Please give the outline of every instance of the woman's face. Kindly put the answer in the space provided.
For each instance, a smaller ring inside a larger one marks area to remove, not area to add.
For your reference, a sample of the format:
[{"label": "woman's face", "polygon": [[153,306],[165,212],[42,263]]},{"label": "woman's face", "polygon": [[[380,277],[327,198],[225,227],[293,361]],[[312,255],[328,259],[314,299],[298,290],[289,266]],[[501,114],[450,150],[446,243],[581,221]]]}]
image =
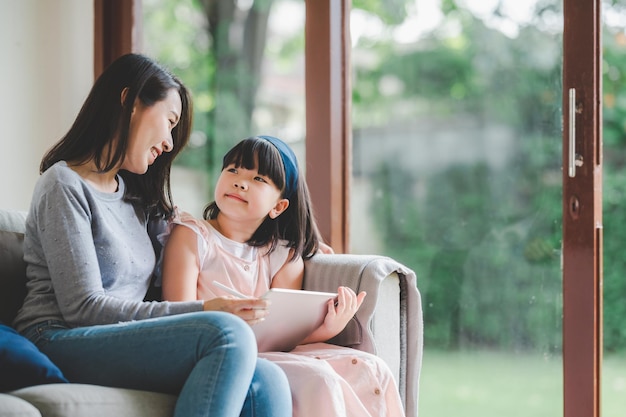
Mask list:
[{"label": "woman's face", "polygon": [[173,147],[172,130],[177,124],[181,116],[182,106],[180,95],[176,89],[170,89],[165,99],[157,102],[150,106],[143,105],[140,100],[136,100],[131,117],[128,148],[121,169],[137,174],[144,174],[148,168],[162,153],[171,151]]}]

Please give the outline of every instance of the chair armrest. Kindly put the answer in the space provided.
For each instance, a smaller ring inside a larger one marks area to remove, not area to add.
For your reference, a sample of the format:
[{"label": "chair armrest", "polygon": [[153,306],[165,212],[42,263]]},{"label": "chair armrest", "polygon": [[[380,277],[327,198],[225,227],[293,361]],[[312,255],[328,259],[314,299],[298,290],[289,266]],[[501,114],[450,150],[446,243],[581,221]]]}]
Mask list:
[{"label": "chair armrest", "polygon": [[400,394],[404,403],[407,417],[417,416],[417,408],[423,344],[423,320],[420,294],[417,288],[415,274],[412,270],[388,257],[375,255],[319,254],[305,262],[304,290],[335,292],[340,285],[352,288],[355,292],[366,291],[367,295],[355,317],[339,335],[328,342],[354,348],[378,355],[388,364],[396,378]]}]

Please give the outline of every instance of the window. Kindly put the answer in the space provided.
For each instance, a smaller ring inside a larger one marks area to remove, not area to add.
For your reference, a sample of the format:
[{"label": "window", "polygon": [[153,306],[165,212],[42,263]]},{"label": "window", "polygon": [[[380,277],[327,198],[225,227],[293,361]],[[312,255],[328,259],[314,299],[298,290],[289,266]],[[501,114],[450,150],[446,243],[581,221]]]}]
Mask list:
[{"label": "window", "polygon": [[[400,56],[432,52],[431,60],[421,60],[421,67],[413,67],[403,62],[397,68],[386,67],[384,74],[369,74],[371,77],[368,81],[368,52],[379,52],[377,43],[384,39],[381,36],[369,45],[359,44],[357,38],[351,55],[348,49],[335,51],[337,44],[349,38],[343,35],[348,27],[347,21],[353,21],[354,28],[358,28],[358,19],[369,22],[368,30],[380,28],[387,30],[394,27],[399,35],[415,32],[415,29],[423,27],[432,32],[436,32],[427,25],[433,21],[442,22],[441,16],[433,16],[432,8],[428,14],[424,11],[431,7],[430,2],[419,0],[415,3],[407,2],[406,15],[402,6],[395,9],[388,2],[368,2],[368,13],[357,12],[365,2],[353,1],[353,14],[357,13],[357,16],[348,16],[344,2],[322,1],[306,2],[308,34],[316,30],[322,31],[318,38],[306,38],[325,42],[320,48],[311,48],[311,41],[308,42],[307,56],[311,57],[313,53],[330,50],[328,55],[324,56],[325,59],[307,59],[307,80],[313,75],[324,75],[316,78],[317,85],[323,94],[329,93],[319,102],[308,100],[313,90],[307,84],[307,130],[311,128],[311,121],[320,113],[324,113],[324,117],[318,118],[326,132],[331,132],[332,140],[324,142],[317,135],[315,144],[307,142],[307,150],[318,145],[320,152],[307,152],[308,166],[318,168],[330,163],[334,167],[332,181],[322,178],[326,182],[316,191],[321,205],[338,206],[342,210],[349,205],[345,201],[339,201],[346,196],[349,181],[345,180],[346,173],[350,171],[341,169],[342,164],[350,160],[350,144],[346,140],[353,135],[346,134],[345,126],[354,126],[354,192],[349,195],[352,202],[351,215],[357,208],[362,212],[353,216],[370,216],[367,200],[357,197],[357,188],[378,186],[372,183],[368,185],[366,169],[373,169],[372,164],[358,165],[365,155],[355,145],[366,137],[365,133],[374,133],[369,123],[396,124],[396,119],[411,118],[412,115],[428,119],[431,114],[439,117],[429,122],[442,124],[442,113],[448,120],[459,122],[451,114],[445,114],[445,108],[453,109],[457,115],[467,114],[477,110],[467,104],[482,106],[483,130],[486,126],[493,126],[495,120],[505,128],[497,135],[500,138],[509,135],[511,129],[521,128],[519,124],[509,123],[516,120],[530,120],[532,123],[521,126],[527,142],[521,140],[522,136],[515,136],[521,143],[514,143],[516,151],[525,151],[512,157],[514,161],[526,155],[530,159],[526,161],[516,161],[511,167],[514,171],[521,172],[526,163],[526,170],[530,165],[544,169],[541,173],[546,174],[550,172],[555,151],[550,137],[558,138],[558,135],[553,136],[562,112],[565,134],[569,129],[567,122],[569,121],[567,95],[572,84],[580,92],[574,101],[575,109],[579,109],[574,116],[578,123],[576,132],[584,132],[576,137],[577,153],[580,150],[583,157],[587,157],[580,171],[581,175],[573,180],[563,177],[567,186],[563,193],[571,193],[573,188],[578,194],[576,197],[585,198],[579,201],[575,199],[562,206],[566,214],[580,209],[592,211],[592,215],[587,217],[582,228],[566,216],[564,230],[580,242],[585,250],[593,249],[579,258],[584,259],[583,268],[571,270],[573,264],[565,259],[566,279],[585,283],[585,286],[575,286],[572,292],[564,294],[564,303],[583,312],[574,311],[575,314],[565,311],[565,320],[571,330],[565,332],[570,338],[570,350],[567,356],[571,359],[565,360],[564,371],[565,414],[567,417],[599,415],[597,400],[597,370],[599,353],[595,350],[600,342],[597,339],[599,332],[598,308],[600,297],[597,292],[602,274],[602,255],[600,251],[602,242],[602,216],[594,209],[594,192],[600,189],[594,182],[596,170],[590,169],[596,166],[601,169],[602,156],[600,152],[599,140],[601,139],[598,115],[602,113],[596,108],[598,102],[599,68],[602,68],[605,82],[604,100],[606,114],[603,124],[606,143],[605,157],[616,160],[606,161],[605,189],[605,225],[613,229],[606,231],[607,243],[604,252],[608,255],[604,265],[611,266],[611,277],[607,274],[606,284],[614,285],[610,295],[607,291],[604,308],[605,324],[608,326],[607,315],[613,323],[623,322],[624,311],[619,308],[609,309],[610,298],[615,297],[623,300],[623,280],[619,273],[622,246],[618,238],[621,235],[615,225],[623,223],[619,221],[621,189],[619,184],[620,173],[619,138],[623,136],[619,124],[614,123],[620,120],[621,102],[619,52],[622,47],[624,25],[618,16],[623,16],[619,2],[596,0],[582,3],[570,0],[548,2],[546,1],[524,2],[501,1],[498,8],[494,8],[496,2],[451,1],[441,2],[444,5],[441,14],[449,24],[439,28],[439,39],[430,39],[433,41],[439,41],[438,47],[444,46],[444,52],[456,49],[462,55],[472,48],[484,51],[484,44],[467,44],[452,42],[448,44],[440,42],[446,36],[454,41],[463,40],[463,35],[454,39],[449,34],[467,29],[471,23],[467,18],[474,21],[474,29],[482,25],[485,33],[497,34],[497,30],[512,40],[516,38],[510,31],[515,25],[511,16],[522,12],[522,15],[530,10],[539,11],[542,17],[529,25],[523,25],[517,36],[535,31],[542,32],[559,22],[566,21],[564,40],[564,88],[560,86],[558,79],[555,78],[546,96],[532,97],[531,104],[535,103],[547,109],[553,104],[555,112],[542,113],[538,119],[529,116],[533,113],[532,105],[528,114],[507,114],[507,108],[516,108],[520,103],[511,103],[511,97],[504,94],[510,92],[511,84],[521,86],[518,79],[530,74],[500,73],[507,82],[501,85],[502,91],[496,82],[502,81],[502,77],[488,80],[487,83],[478,86],[494,93],[490,100],[475,100],[479,90],[463,90],[463,84],[452,83],[447,100],[439,100],[432,104],[430,101],[418,103],[407,99],[407,106],[397,106],[398,112],[392,115],[395,118],[367,120],[367,111],[373,111],[371,114],[385,114],[381,104],[378,103],[379,109],[363,107],[360,95],[372,92],[360,86],[354,96],[354,112],[345,113],[352,100],[340,91],[351,82],[351,77],[344,76],[350,73],[353,69],[360,72],[355,74],[353,82],[363,85],[364,80],[376,89],[379,95],[384,95],[381,103],[387,103],[396,96],[410,92],[417,95],[415,91],[411,92],[407,85],[397,82],[411,76],[410,72],[418,68],[421,74],[434,68],[428,66],[443,56],[440,55],[441,50],[430,46],[421,50],[412,50],[401,45],[393,52]],[[505,186],[508,180],[512,188],[525,185],[514,180],[513,173],[506,173],[502,179],[492,178],[493,167],[502,156],[495,154],[493,159],[483,155],[483,167],[452,173],[451,179],[455,174],[462,191],[466,191],[466,186],[492,198],[499,197],[498,193],[514,193]],[[617,404],[612,396],[617,394],[616,398],[622,398],[624,392],[624,359],[619,354],[620,349],[605,353],[605,379],[603,379],[603,411],[610,416],[612,404]],[[556,180],[550,175],[544,175],[542,178],[521,178],[522,181],[536,181],[545,187],[540,190],[530,188],[521,208],[536,204],[537,211],[520,210],[520,213],[537,217],[539,224],[553,217],[550,210],[554,191],[552,182]],[[423,197],[428,190],[433,191],[440,201],[456,189],[450,185],[455,183],[438,182],[443,185],[441,188],[428,187],[425,178],[399,183],[421,199],[415,201],[420,203],[408,208],[419,214],[434,202]],[[518,271],[518,263],[527,257],[534,258],[539,253],[539,258],[559,248],[553,245],[546,246],[551,249],[546,251],[546,247],[538,241],[537,246],[520,244],[520,253],[526,253],[516,258],[502,258],[515,260],[512,269]],[[349,216],[340,213],[338,220],[328,221],[328,236],[338,234],[340,245],[347,241],[348,230],[356,230],[356,227],[345,227]],[[457,210],[461,219],[466,214],[463,209],[469,207],[482,207],[479,201],[471,198],[459,198],[452,207],[440,206],[448,212]],[[607,32],[604,35],[606,39],[605,64],[603,67],[600,62],[599,10],[603,8]],[[452,238],[452,242],[463,242],[466,246],[471,244],[467,236],[472,234],[468,232],[470,226],[461,223],[463,227],[452,231],[451,235],[435,236],[437,239]],[[506,207],[497,207],[496,218],[484,217],[485,226],[491,226],[495,220],[501,224],[508,219],[502,215],[507,208],[513,213],[517,201],[505,201]],[[509,245],[494,247],[496,256],[501,256],[505,248],[511,253],[512,234],[520,230],[495,229],[502,232],[493,236],[506,239]],[[405,218],[405,223],[400,225],[401,231],[420,226],[418,222],[424,222],[419,216],[410,217],[406,213],[398,212],[400,219]],[[421,16],[430,16],[431,20],[421,22],[417,25],[411,20],[408,21],[414,25],[402,25],[400,20],[412,15],[418,7],[417,19]],[[102,44],[117,43],[123,49],[126,44],[121,40],[96,38],[96,55],[103,50]],[[528,61],[520,62],[520,67],[524,71],[537,65],[536,51],[528,54]],[[609,334],[605,333],[607,347],[620,337],[619,327],[611,327],[619,330],[616,332],[609,328]],[[127,20],[114,20],[108,27],[121,24],[126,30],[122,33],[130,34],[133,25],[129,25]],[[410,126],[404,131],[408,135],[424,134],[421,126]],[[547,300],[545,297],[531,300],[535,304],[552,303],[558,309],[559,300]],[[445,230],[434,216],[435,223],[421,226],[436,231]],[[428,381],[426,368],[432,360],[428,356],[425,359],[422,388]],[[499,75],[489,58],[484,62],[477,63]],[[417,254],[427,260],[435,259],[435,252],[422,251]],[[421,277],[425,271],[419,269],[430,268],[432,263],[421,263],[415,268]],[[535,154],[534,149],[524,148],[532,143],[540,145],[542,152]],[[401,128],[406,128],[406,119],[390,130],[403,132]],[[535,267],[551,270],[555,266],[551,261]],[[475,162],[480,159],[472,151],[463,156]],[[564,99],[552,101],[551,94],[558,91]],[[538,47],[551,49],[552,42],[537,43]],[[472,83],[478,81],[471,78],[463,79],[465,85],[475,86]],[[433,92],[427,89],[441,88],[441,85],[425,85],[427,94]],[[372,224],[363,227],[369,227],[369,233],[381,233]],[[551,346],[550,335],[539,344],[544,346]],[[514,52],[507,49],[494,58],[500,59],[499,55],[510,56]],[[350,63],[349,59],[343,59],[351,56],[355,64],[350,66],[348,73],[344,65]],[[432,242],[436,240],[424,241],[424,248],[433,249]],[[104,15],[96,8],[96,22],[99,22]],[[449,62],[451,68],[460,69],[454,65],[459,63],[455,58]],[[443,262],[441,269],[459,264]],[[523,88],[516,92],[523,95],[532,90]],[[558,398],[543,408],[544,410],[557,404]],[[389,188],[398,187],[398,182],[387,182]],[[442,80],[452,77],[446,73],[438,74]],[[541,85],[547,80],[540,77],[534,81]],[[479,244],[485,245],[486,235],[482,235]],[[553,56],[547,52],[543,58],[549,61]],[[354,32],[351,35],[359,37],[367,34]],[[538,398],[532,395],[530,403],[536,403]],[[96,0],[96,4],[116,4]],[[397,257],[408,264],[405,255]],[[469,125],[468,134],[477,128]],[[549,384],[554,388],[554,378],[550,378]],[[329,210],[329,219],[337,210]],[[521,406],[526,404],[515,399],[515,403]],[[528,132],[539,134],[539,136],[527,136]],[[507,338],[501,335],[494,335],[495,339]],[[482,367],[475,372],[481,375],[484,370]],[[577,314],[581,314],[583,320],[577,321]],[[559,224],[550,225],[558,231]],[[438,333],[431,337],[443,339]],[[527,41],[532,44],[537,38],[532,38]],[[576,304],[571,302],[581,299],[583,302]],[[366,52],[361,56],[358,47]],[[566,145],[562,148],[567,152],[570,147]],[[354,250],[358,250],[357,242],[354,242]],[[521,249],[540,249],[536,252],[533,250],[526,251]],[[480,251],[473,247],[469,249],[474,252]],[[423,97],[425,90],[418,91]],[[509,97],[509,100],[500,101],[504,97]],[[472,76],[462,72],[458,75]],[[337,137],[344,142],[338,144]],[[460,164],[467,168],[467,162]],[[385,174],[385,168],[378,168]],[[487,37],[485,42],[494,40]],[[427,175],[431,181],[433,174]],[[413,179],[407,174],[405,179]],[[406,218],[416,223],[406,222]],[[465,192],[464,197],[472,196]],[[532,230],[528,228],[521,228],[526,231]],[[565,20],[560,13],[563,10]],[[566,160],[564,152],[562,162]],[[549,270],[544,277],[552,273]],[[483,149],[490,150],[490,145]],[[461,395],[468,392],[461,390]],[[532,7],[540,5],[541,9]],[[451,100],[456,97],[457,103]],[[459,165],[458,160],[452,163]],[[558,329],[559,323],[553,326]],[[475,101],[467,101],[472,97]],[[319,182],[317,177],[313,183]],[[609,254],[617,254],[609,258]],[[464,344],[468,340],[461,339]],[[535,384],[542,381],[534,380]],[[506,148],[501,151],[506,154]],[[353,207],[361,204],[363,207]],[[579,349],[579,346],[584,346],[584,349]],[[389,173],[393,170],[386,168]],[[140,3],[136,0],[132,4]],[[337,60],[337,52],[340,56]],[[390,209],[386,213],[393,212]]]}]

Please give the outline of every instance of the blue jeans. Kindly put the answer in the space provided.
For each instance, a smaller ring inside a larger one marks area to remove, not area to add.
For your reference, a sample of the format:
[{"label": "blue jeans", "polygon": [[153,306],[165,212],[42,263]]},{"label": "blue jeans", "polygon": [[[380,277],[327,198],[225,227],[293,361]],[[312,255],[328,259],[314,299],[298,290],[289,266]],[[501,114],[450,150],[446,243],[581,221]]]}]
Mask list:
[{"label": "blue jeans", "polygon": [[169,393],[178,396],[174,415],[183,417],[198,416],[224,417],[228,416],[273,417],[292,416],[291,396],[287,378],[280,368],[271,362],[257,358],[256,342],[250,328],[244,321],[229,313],[215,312],[200,312],[108,325],[102,325],[69,329],[59,322],[45,322],[29,327],[23,333],[60,368],[68,380],[75,382]]}]

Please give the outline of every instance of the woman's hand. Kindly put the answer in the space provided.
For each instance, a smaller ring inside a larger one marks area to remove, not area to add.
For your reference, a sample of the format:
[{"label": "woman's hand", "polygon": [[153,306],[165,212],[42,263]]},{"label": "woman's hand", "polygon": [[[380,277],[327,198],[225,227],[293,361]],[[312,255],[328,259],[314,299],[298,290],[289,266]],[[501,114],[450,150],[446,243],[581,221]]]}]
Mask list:
[{"label": "woman's hand", "polygon": [[322,241],[319,241],[318,252],[324,254],[334,254],[334,251],[331,246]]},{"label": "woman's hand", "polygon": [[213,299],[204,301],[203,307],[204,311],[222,311],[234,314],[245,320],[248,324],[253,325],[263,320],[269,313],[268,309],[269,305],[269,301],[259,298],[246,298],[246,299],[230,297],[218,297]]},{"label": "woman's hand", "polygon": [[338,287],[338,295],[337,300],[329,300],[327,305],[328,310],[323,324],[304,340],[301,344],[320,342],[324,342],[340,333],[357,312],[361,305],[366,295],[365,291],[359,292],[358,297],[350,287]]}]

